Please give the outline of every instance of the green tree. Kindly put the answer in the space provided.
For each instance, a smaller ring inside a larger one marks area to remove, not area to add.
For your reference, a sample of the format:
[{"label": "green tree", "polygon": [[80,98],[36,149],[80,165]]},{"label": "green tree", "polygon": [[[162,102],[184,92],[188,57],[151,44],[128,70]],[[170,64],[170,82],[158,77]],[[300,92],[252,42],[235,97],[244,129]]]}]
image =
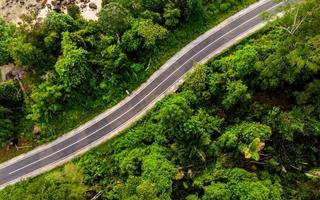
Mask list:
[{"label": "green tree", "polygon": [[278,132],[279,136],[280,136],[285,140],[289,141],[293,141],[294,136],[297,134],[301,134],[305,132],[305,126],[304,115],[299,112],[299,109],[295,109],[291,111],[285,112],[282,111],[278,108],[273,108],[268,114],[265,119],[265,123],[270,124],[271,127]]},{"label": "green tree", "polygon": [[[23,195],[23,199],[30,200],[32,199],[37,200],[73,200],[85,200],[84,194],[87,188],[81,181],[82,174],[74,167],[69,164],[64,167],[64,171],[59,173],[55,172],[46,176],[37,178],[32,181],[27,181],[23,183],[18,184],[19,187],[10,186],[6,188],[6,192],[0,191],[0,199],[5,199],[20,200]],[[77,178],[75,178],[75,174],[77,174]]]},{"label": "green tree", "polygon": [[206,65],[196,65],[194,70],[192,74],[188,74],[186,80],[186,82],[184,86],[187,90],[191,90],[193,94],[197,97],[197,99],[195,103],[201,103],[210,100],[211,96],[210,91],[208,91],[209,85],[210,75],[212,72],[210,68]]},{"label": "green tree", "polygon": [[166,7],[165,7],[163,16],[165,20],[165,25],[168,27],[174,27],[178,25],[179,23],[179,19],[181,15],[181,11],[178,7],[177,8],[173,2],[169,1],[170,2],[166,4]]},{"label": "green tree", "polygon": [[[194,115],[183,124],[182,130],[177,130],[175,136],[174,141],[176,142],[177,148],[179,154],[179,158],[184,158],[189,157],[190,161],[196,160],[200,160],[204,162],[206,161],[208,147],[211,143],[211,139],[216,134],[220,132],[220,127],[223,120],[209,115],[203,110],[201,108],[196,115]],[[182,132],[178,135],[177,132]]]},{"label": "green tree", "polygon": [[69,15],[74,19],[76,19],[80,17],[81,15],[79,6],[72,4],[73,5],[68,5],[67,10],[68,15]]},{"label": "green tree", "polygon": [[203,199],[221,199],[225,200],[230,199],[248,199],[252,200],[256,199],[263,200],[273,199],[274,200],[280,200],[282,195],[283,190],[279,183],[272,183],[270,179],[263,180],[259,180],[256,174],[252,173],[240,168],[233,168],[227,169],[214,170],[199,177],[196,182],[196,184],[203,188],[203,183],[207,184],[211,182],[210,186],[204,186],[205,192]]},{"label": "green tree", "polygon": [[44,39],[44,42],[45,46],[48,50],[49,51],[53,53],[57,53],[57,52],[61,53],[59,51],[61,47],[60,39],[59,34],[55,32],[51,32],[51,33],[47,35]]},{"label": "green tree", "polygon": [[165,38],[168,32],[167,29],[166,29],[158,24],[154,24],[151,20],[140,20],[137,25],[138,26],[137,29],[138,35],[142,37],[144,40],[144,46],[147,48],[151,48],[155,45],[157,40],[160,40]]},{"label": "green tree", "polygon": [[238,151],[243,153],[246,157],[250,158],[259,159],[258,153],[264,146],[263,142],[269,139],[272,133],[270,127],[266,125],[254,122],[250,123],[246,122],[242,122],[242,123],[235,125],[231,127],[218,138],[217,144],[223,152],[224,151],[238,149]]},{"label": "green tree", "polygon": [[246,45],[243,49],[236,51],[233,58],[231,63],[236,71],[238,72],[240,76],[250,75],[250,74],[254,72],[254,63],[256,62],[258,53],[254,47],[250,45]]},{"label": "green tree", "polygon": [[193,111],[190,107],[186,99],[181,96],[177,95],[174,95],[166,101],[164,103],[161,107],[158,113],[155,117],[163,126],[167,132],[170,139],[175,138],[175,134],[182,126],[184,122],[186,122],[189,117],[192,113]]},{"label": "green tree", "polygon": [[8,140],[13,138],[16,134],[15,125],[13,121],[12,120],[12,111],[8,108],[0,106],[0,147],[3,147],[5,142],[9,141]]},{"label": "green tree", "polygon": [[242,81],[231,81],[227,83],[227,88],[226,86],[227,93],[226,93],[222,102],[223,106],[227,109],[228,109],[240,102],[243,103],[244,103],[251,99],[251,95],[247,92],[247,86],[242,83]]},{"label": "green tree", "polygon": [[143,42],[143,38],[139,36],[137,31],[133,29],[128,29],[123,35],[121,39],[121,44],[120,44],[122,49],[127,52],[135,52],[142,48]]},{"label": "green tree", "polygon": [[11,56],[9,50],[8,52],[8,47],[12,39],[14,38],[15,28],[13,25],[9,24],[7,24],[1,17],[0,20],[0,64],[4,64],[11,61]]},{"label": "green tree", "polygon": [[111,2],[104,6],[98,15],[99,17],[99,21],[98,21],[103,31],[110,34],[115,34],[122,35],[122,34],[129,26],[129,12],[120,4],[115,2]]},{"label": "green tree", "polygon": [[20,89],[17,83],[12,80],[8,80],[8,81],[1,83],[0,84],[0,147],[4,147],[2,146],[9,140],[17,136],[17,129],[18,131],[17,124],[16,124],[19,119],[21,114],[20,114],[23,101],[23,97],[21,93]]},{"label": "green tree", "polygon": [[20,37],[16,38],[14,38],[10,43],[8,47],[11,56],[15,62],[16,65],[20,66],[24,66],[30,69],[34,67],[35,68],[40,69],[44,67],[43,64],[43,56],[44,58],[43,52],[42,52],[30,43],[26,42],[24,38]]},{"label": "green tree", "polygon": [[[102,63],[104,71],[103,72],[103,76],[107,78],[112,79],[109,77],[113,75],[112,74],[122,75],[125,71],[129,69],[129,61],[126,54],[123,52],[119,45],[113,44],[112,44],[101,49],[102,59],[103,57]],[[116,78],[116,75],[114,75],[114,78]]]},{"label": "green tree", "polygon": [[33,91],[27,103],[28,105],[28,109],[29,113],[26,118],[36,121],[49,120],[47,119],[51,118],[54,113],[61,109],[63,101],[65,90],[64,86],[62,85],[52,84],[47,81],[40,84],[37,89]]},{"label": "green tree", "polygon": [[205,193],[202,199],[205,200],[213,200],[211,199],[220,200],[227,200],[231,199],[231,195],[232,193],[228,187],[227,184],[221,183],[212,183],[212,184],[206,187],[205,189]]},{"label": "green tree", "polygon": [[183,4],[184,8],[184,17],[187,21],[191,21],[195,19],[198,20],[203,18],[204,16],[204,10],[202,0],[184,0],[180,2]]},{"label": "green tree", "polygon": [[45,30],[48,32],[53,32],[60,33],[73,30],[74,26],[74,21],[72,17],[68,15],[61,13],[53,12],[49,12],[46,17],[44,22],[45,28]]},{"label": "green tree", "polygon": [[170,196],[172,192],[173,179],[174,177],[178,172],[174,164],[169,161],[166,157],[167,153],[166,149],[160,146],[159,146],[154,145],[150,147],[151,153],[144,158],[142,164],[142,179],[151,181],[151,183],[155,184],[156,188],[155,188],[157,196],[161,199],[170,199]]},{"label": "green tree", "polygon": [[71,40],[70,36],[68,32],[65,32],[61,35],[63,35],[62,46],[63,53],[62,57],[60,57],[55,65],[55,69],[64,84],[69,88],[74,88],[81,84],[83,80],[87,78],[87,74],[89,69],[87,60],[87,56],[88,52],[85,50],[81,48],[77,48],[76,46]]},{"label": "green tree", "polygon": [[1,105],[8,105],[15,106],[24,99],[23,98],[19,86],[16,82],[12,80],[8,80],[8,81],[1,83],[0,84],[0,101]]}]

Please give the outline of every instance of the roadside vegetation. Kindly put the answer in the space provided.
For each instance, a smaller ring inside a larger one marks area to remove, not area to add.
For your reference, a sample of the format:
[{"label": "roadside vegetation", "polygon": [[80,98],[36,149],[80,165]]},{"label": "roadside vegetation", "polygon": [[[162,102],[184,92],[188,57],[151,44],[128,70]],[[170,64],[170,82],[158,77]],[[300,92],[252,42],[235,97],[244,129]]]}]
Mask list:
[{"label": "roadside vegetation", "polygon": [[147,199],[159,200],[168,199],[206,200],[244,199],[249,200],[266,199],[319,199],[320,133],[320,83],[319,79],[320,61],[320,0],[308,0],[292,9],[282,18],[273,22],[253,37],[242,42],[227,52],[205,65],[198,65],[177,93],[169,96],[154,107],[147,115],[128,130],[105,144],[59,169],[31,180],[24,181],[0,191],[0,199],[21,199],[21,194],[28,199],[89,199],[101,192],[101,199],[115,200],[122,199],[130,200]]},{"label": "roadside vegetation", "polygon": [[[53,12],[48,14],[44,22],[35,21],[32,15],[23,17],[23,25],[17,27],[0,19],[0,64],[15,63],[18,72],[9,75],[10,80],[0,83],[0,140],[1,154],[0,163],[17,154],[30,150],[29,146],[35,146],[52,140],[85,122],[118,102],[142,83],[168,59],[189,42],[228,16],[242,8],[256,1],[254,0],[236,0],[220,1],[185,0],[179,1],[171,0],[159,1],[153,0],[147,1],[105,0],[97,22],[84,20],[79,14],[78,8],[74,6],[68,7],[68,15]],[[23,149],[18,151],[12,146],[6,149],[10,141]]]}]

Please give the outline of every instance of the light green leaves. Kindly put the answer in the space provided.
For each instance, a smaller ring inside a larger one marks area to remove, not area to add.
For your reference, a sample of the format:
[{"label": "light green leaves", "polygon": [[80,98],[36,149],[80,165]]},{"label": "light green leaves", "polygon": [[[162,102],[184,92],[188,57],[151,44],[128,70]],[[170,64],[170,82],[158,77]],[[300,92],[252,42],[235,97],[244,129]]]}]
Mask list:
[{"label": "light green leaves", "polygon": [[259,138],[255,138],[248,147],[246,146],[242,147],[242,153],[244,154],[246,159],[251,159],[251,158],[257,161],[261,158],[260,157],[259,152],[263,149],[265,144],[262,142],[261,142]]},{"label": "light green leaves", "polygon": [[68,87],[75,87],[79,85],[86,77],[89,68],[86,55],[87,55],[87,51],[81,48],[77,48],[76,46],[71,40],[68,32],[64,32],[63,35],[62,47],[63,51],[63,56],[59,58],[55,66],[56,71],[59,75],[63,83]]},{"label": "light green leaves", "polygon": [[138,26],[137,31],[139,36],[140,35],[143,39],[144,37],[144,43],[146,48],[150,48],[155,45],[156,41],[159,40],[164,39],[168,32],[166,29],[158,24],[153,23],[152,21],[148,19],[149,20],[141,20],[138,22]]}]

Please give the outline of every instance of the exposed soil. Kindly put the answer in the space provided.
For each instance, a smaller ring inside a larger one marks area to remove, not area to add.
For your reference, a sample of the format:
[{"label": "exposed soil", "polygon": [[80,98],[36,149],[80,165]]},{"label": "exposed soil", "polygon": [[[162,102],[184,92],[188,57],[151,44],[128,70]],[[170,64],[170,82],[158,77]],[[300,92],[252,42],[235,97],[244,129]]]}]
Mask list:
[{"label": "exposed soil", "polygon": [[7,80],[6,79],[7,74],[14,68],[14,65],[12,64],[8,64],[6,65],[0,66],[1,76],[0,82],[3,81]]},{"label": "exposed soil", "polygon": [[31,12],[38,13],[38,17],[43,19],[50,10],[58,9],[62,12],[66,12],[67,5],[74,4],[79,5],[81,13],[83,17],[89,20],[96,20],[97,18],[96,14],[100,11],[101,7],[102,0],[0,0],[0,17],[4,18],[6,21],[10,21],[18,25],[21,21],[20,16]]}]

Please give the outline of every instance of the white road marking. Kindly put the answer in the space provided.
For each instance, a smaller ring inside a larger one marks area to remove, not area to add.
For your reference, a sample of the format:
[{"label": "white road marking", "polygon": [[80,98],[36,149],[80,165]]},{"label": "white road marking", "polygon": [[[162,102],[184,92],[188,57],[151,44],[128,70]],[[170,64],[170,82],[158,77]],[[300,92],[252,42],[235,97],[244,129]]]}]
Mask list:
[{"label": "white road marking", "polygon": [[[241,26],[249,22],[258,17],[262,13],[259,13],[259,14],[248,20],[242,23],[236,27],[226,33],[203,48],[203,49],[194,55],[185,62],[173,72],[156,87],[142,99],[131,108],[127,111],[115,119],[98,129],[92,133],[81,139],[59,150],[44,157],[25,166],[13,171],[9,173],[9,175],[13,174],[32,165],[42,161],[43,160],[64,150],[84,140],[93,135],[97,132],[101,130],[112,123],[120,118],[129,112],[133,109],[138,105],[157,89],[159,87],[163,84],[162,83],[169,79],[172,75],[173,74],[180,69],[187,63],[202,52],[203,51],[207,49],[210,46],[222,38],[226,35],[235,30]],[[277,4],[266,10],[267,11],[269,11],[276,7],[277,7],[283,4],[283,2],[278,4]]]}]

